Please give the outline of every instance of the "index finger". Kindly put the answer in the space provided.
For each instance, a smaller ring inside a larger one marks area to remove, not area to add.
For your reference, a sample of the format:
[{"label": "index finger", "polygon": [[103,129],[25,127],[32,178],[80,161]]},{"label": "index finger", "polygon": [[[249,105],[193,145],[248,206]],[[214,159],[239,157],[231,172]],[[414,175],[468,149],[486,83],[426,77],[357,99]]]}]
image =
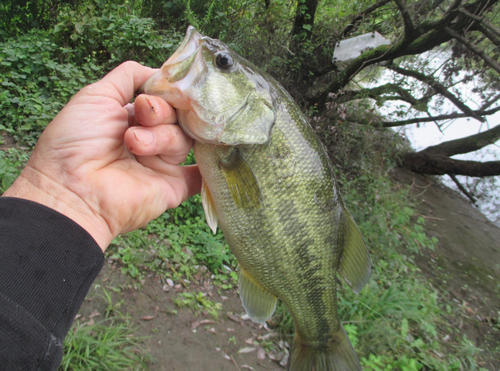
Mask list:
[{"label": "index finger", "polygon": [[130,61],[126,61],[107,74],[104,78],[97,82],[88,86],[82,90],[84,94],[91,95],[105,96],[115,100],[124,106],[131,101],[135,93],[147,80],[150,77],[156,72],[156,70],[142,65],[136,62]]}]

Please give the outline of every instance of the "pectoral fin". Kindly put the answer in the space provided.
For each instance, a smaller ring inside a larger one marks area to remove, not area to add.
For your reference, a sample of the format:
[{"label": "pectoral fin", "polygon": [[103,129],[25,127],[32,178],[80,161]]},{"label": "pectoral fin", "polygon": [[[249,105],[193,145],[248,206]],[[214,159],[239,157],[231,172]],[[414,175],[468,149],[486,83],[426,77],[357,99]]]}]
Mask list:
[{"label": "pectoral fin", "polygon": [[342,254],[338,272],[355,293],[359,293],[369,279],[371,271],[371,262],[369,254],[363,238],[359,229],[348,210],[343,208],[339,229],[339,241],[338,246],[342,250]]},{"label": "pectoral fin", "polygon": [[276,308],[277,298],[261,286],[244,268],[240,266],[239,275],[239,286],[240,296],[243,305],[249,317],[255,322],[262,323],[268,320],[273,314]]},{"label": "pectoral fin", "polygon": [[207,186],[205,181],[202,179],[202,184],[201,193],[202,203],[205,214],[206,220],[208,225],[214,234],[216,233],[217,229],[218,222],[218,218],[216,214],[214,205],[212,197],[210,191]]},{"label": "pectoral fin", "polygon": [[221,169],[223,170],[229,189],[236,206],[243,207],[261,207],[262,203],[262,194],[257,180],[251,168],[241,155],[238,149],[234,149],[226,160],[220,162]]}]

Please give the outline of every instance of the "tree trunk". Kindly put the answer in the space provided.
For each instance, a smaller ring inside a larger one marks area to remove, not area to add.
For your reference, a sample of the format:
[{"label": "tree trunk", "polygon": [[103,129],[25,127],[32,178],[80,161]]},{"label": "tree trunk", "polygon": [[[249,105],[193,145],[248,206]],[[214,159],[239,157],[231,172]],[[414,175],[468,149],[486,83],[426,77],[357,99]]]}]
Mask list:
[{"label": "tree trunk", "polygon": [[[298,3],[294,23],[291,34],[292,37],[291,48],[292,51],[296,52],[300,50],[300,46],[303,42],[311,37],[312,33],[312,29],[314,22],[315,14],[318,4],[318,0],[299,0]],[[305,37],[300,36],[304,35]]]}]

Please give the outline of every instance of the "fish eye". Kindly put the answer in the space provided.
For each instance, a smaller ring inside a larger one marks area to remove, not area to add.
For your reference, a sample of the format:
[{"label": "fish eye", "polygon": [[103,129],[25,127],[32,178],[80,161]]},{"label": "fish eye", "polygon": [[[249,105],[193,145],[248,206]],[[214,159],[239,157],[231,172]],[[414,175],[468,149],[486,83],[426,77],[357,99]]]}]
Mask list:
[{"label": "fish eye", "polygon": [[227,52],[220,52],[216,54],[215,61],[218,68],[222,70],[226,70],[230,69],[233,65],[234,61],[231,55]]}]

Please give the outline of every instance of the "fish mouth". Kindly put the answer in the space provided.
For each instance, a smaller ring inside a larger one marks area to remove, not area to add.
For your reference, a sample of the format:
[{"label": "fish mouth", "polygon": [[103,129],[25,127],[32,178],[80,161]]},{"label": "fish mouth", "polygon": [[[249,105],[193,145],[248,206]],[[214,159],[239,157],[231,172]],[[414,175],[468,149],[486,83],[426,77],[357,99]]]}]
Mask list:
[{"label": "fish mouth", "polygon": [[203,37],[193,26],[189,26],[186,32],[186,35],[181,44],[171,57],[165,62],[161,69],[163,70],[163,77],[166,78],[169,83],[173,83],[178,81],[185,77],[194,63],[194,61],[199,53],[201,46],[201,41]]},{"label": "fish mouth", "polygon": [[181,109],[187,108],[188,100],[183,93],[188,89],[201,74],[204,65],[201,50],[201,44],[204,37],[193,26],[189,26],[186,32],[186,36],[178,48],[156,73],[144,83],[138,91],[139,94],[144,93],[159,96],[166,100],[176,108]]}]

